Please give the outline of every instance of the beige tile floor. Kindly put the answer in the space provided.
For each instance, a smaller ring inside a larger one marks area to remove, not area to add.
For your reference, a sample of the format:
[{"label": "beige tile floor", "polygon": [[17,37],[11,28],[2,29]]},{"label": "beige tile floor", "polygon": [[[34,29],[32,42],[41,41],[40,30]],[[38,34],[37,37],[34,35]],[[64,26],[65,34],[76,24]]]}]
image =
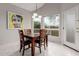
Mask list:
[{"label": "beige tile floor", "polygon": [[[49,41],[48,44],[48,46],[45,51],[43,46],[42,49],[42,51],[41,55],[38,48],[34,48],[36,49],[35,52],[35,56],[79,56],[79,52],[77,52],[61,44],[56,43],[52,42]],[[22,53],[19,53],[19,45],[16,43],[10,43],[12,44],[3,45],[5,46],[0,46],[0,56],[21,56]],[[31,49],[27,49],[29,50],[25,50],[25,56],[31,56]]]}]

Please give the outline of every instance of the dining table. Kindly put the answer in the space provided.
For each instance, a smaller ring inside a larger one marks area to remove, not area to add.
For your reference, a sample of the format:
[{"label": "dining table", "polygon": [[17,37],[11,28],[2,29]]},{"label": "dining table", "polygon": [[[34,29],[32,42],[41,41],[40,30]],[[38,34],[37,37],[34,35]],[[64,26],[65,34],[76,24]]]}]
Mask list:
[{"label": "dining table", "polygon": [[30,38],[32,43],[31,46],[31,55],[34,56],[35,54],[35,43],[36,37],[37,37],[39,36],[31,35],[24,35],[24,37],[29,38]]},{"label": "dining table", "polygon": [[[34,56],[35,56],[35,41],[38,36],[39,38],[39,35],[24,35],[24,37],[31,38],[32,42],[31,47],[31,55]],[[45,43],[46,41],[46,46],[48,46],[48,35],[46,35],[46,36],[45,39],[46,37]]]}]

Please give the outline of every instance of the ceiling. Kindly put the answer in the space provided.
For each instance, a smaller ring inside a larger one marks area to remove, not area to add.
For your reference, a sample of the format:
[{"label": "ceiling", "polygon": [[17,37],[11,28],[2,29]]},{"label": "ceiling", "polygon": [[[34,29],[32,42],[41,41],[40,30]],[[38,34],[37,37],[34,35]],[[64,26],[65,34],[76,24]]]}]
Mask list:
[{"label": "ceiling", "polygon": [[[12,3],[12,5],[15,5],[19,7],[27,10],[31,12],[36,10],[36,3]],[[41,8],[44,4],[45,3],[37,3],[37,9]]]}]

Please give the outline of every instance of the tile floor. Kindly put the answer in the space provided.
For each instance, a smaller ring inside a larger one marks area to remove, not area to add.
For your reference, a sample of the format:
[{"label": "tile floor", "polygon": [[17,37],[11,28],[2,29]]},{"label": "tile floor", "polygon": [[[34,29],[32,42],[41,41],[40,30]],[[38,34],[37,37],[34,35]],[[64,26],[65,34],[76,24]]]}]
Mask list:
[{"label": "tile floor", "polygon": [[[79,56],[79,52],[77,52],[61,44],[56,43],[52,42],[49,41],[48,44],[48,46],[45,51],[43,46],[42,49],[42,53],[40,54],[39,50],[36,46],[35,50],[36,48],[35,52],[35,56]],[[9,43],[6,47],[6,45],[4,46],[0,46],[0,56],[21,56],[22,53],[19,53],[19,45],[17,44],[11,43],[9,46]],[[30,53],[31,49],[27,49],[29,50],[25,50],[25,56],[31,56],[31,51]]]}]

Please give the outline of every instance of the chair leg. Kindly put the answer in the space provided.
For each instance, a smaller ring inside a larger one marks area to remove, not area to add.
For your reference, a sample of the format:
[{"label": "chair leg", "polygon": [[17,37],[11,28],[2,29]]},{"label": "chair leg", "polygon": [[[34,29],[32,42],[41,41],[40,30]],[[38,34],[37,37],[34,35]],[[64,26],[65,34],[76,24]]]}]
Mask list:
[{"label": "chair leg", "polygon": [[44,49],[46,49],[45,44],[46,46],[45,42],[46,42],[44,38]]},{"label": "chair leg", "polygon": [[48,46],[48,36],[46,36],[46,46]]},{"label": "chair leg", "polygon": [[39,43],[39,48],[41,54],[41,43]]},{"label": "chair leg", "polygon": [[22,44],[20,44],[20,51],[18,52],[21,52],[22,48]]},{"label": "chair leg", "polygon": [[23,50],[22,56],[24,56],[25,47],[24,45]]}]

